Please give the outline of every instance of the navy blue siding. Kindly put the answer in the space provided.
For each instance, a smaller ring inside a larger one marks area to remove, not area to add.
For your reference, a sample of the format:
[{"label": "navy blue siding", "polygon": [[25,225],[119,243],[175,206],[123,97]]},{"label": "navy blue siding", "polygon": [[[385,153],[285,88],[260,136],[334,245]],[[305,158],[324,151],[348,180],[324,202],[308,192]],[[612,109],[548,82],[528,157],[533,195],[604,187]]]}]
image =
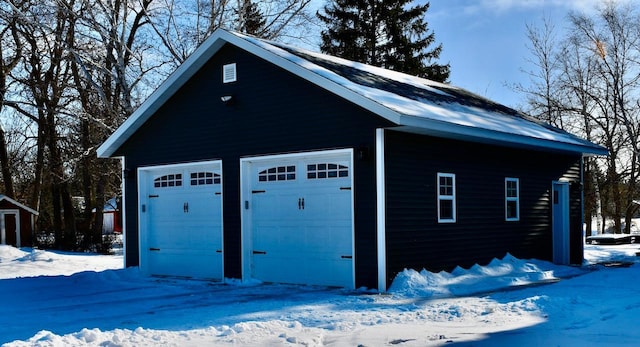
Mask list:
[{"label": "navy blue siding", "polygon": [[[240,158],[247,156],[352,147],[356,152],[354,166],[356,286],[377,287],[375,145],[375,129],[393,126],[389,122],[261,59],[227,44],[142,127],[117,150],[115,156],[125,156],[126,188],[127,266],[138,266],[138,209],[136,171],[141,166],[168,164],[202,160],[221,159],[223,163],[225,277],[241,277],[240,204]],[[571,181],[572,263],[582,261],[580,163],[580,155],[553,154],[441,139],[386,130],[387,254],[388,283],[404,268],[439,270],[487,262],[508,252],[523,258],[551,259],[551,216],[549,198],[552,181],[563,177]],[[456,173],[458,223],[438,225],[436,211],[436,172]],[[517,222],[504,222],[504,177],[520,178],[521,220]],[[222,84],[222,64],[238,63],[238,82]],[[224,105],[219,98],[224,95],[233,95],[231,105]],[[358,153],[361,149],[367,154],[360,159]]]},{"label": "navy blue siding", "polygon": [[[432,271],[451,270],[456,266],[468,267],[476,263],[485,264],[495,257],[501,258],[508,252],[519,258],[552,259],[552,246],[550,193],[553,180],[564,179],[570,181],[571,209],[571,261],[579,264],[582,260],[580,163],[581,155],[554,154],[442,139],[386,130],[385,137],[387,214],[386,219],[387,268],[388,284],[403,268],[424,269]],[[457,223],[437,223],[437,172],[456,174]],[[520,221],[505,221],[505,207],[504,186],[505,177],[520,178]]]},{"label": "navy blue siding", "polygon": [[[374,157],[375,129],[391,125],[387,121],[259,58],[227,44],[177,93],[114,154],[125,156],[125,169],[130,172],[126,180],[127,242],[127,266],[138,266],[138,211],[136,169],[141,166],[165,164],[210,159],[223,159],[225,277],[241,277],[240,240],[240,204],[239,159],[244,156],[340,148],[368,149],[371,155],[354,161],[355,188],[355,205],[356,285],[375,287],[377,282],[375,215],[375,166]],[[237,82],[222,85],[222,64],[237,62]],[[231,105],[224,105],[219,98],[224,95],[233,95]]]}]

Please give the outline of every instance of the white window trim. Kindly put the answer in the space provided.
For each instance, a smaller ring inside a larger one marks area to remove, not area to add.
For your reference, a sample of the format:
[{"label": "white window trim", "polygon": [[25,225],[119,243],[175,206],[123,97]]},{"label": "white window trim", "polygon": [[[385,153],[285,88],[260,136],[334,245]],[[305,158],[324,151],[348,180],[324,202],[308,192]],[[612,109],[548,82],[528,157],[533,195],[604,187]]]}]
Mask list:
[{"label": "white window trim", "polygon": [[[455,223],[457,218],[456,203],[456,183],[455,174],[447,173],[437,173],[437,180],[436,184],[437,188],[437,207],[438,223]],[[452,178],[452,195],[440,195],[440,177],[447,177]],[[442,200],[452,201],[452,218],[441,218],[440,203]]]},{"label": "white window trim", "polygon": [[[520,206],[519,201],[520,197],[519,188],[519,178],[506,177],[505,180],[505,221],[520,221],[520,212],[519,214]],[[511,217],[511,218],[507,215],[508,209],[508,202],[515,201],[516,203],[516,217]],[[509,197],[508,194],[508,185],[507,187],[508,182],[516,182],[516,197]]]}]

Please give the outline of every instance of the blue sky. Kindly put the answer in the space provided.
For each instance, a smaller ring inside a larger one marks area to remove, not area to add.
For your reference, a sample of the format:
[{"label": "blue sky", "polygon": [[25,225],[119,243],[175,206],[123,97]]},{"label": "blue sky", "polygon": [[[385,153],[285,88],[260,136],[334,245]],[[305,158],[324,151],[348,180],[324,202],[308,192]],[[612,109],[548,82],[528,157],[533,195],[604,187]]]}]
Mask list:
[{"label": "blue sky", "polygon": [[426,18],[429,28],[435,33],[437,42],[443,44],[443,51],[440,57],[440,63],[450,63],[452,72],[450,78],[452,84],[511,107],[517,107],[525,103],[525,96],[512,90],[509,86],[515,83],[529,84],[529,77],[523,70],[532,70],[527,60],[532,57],[527,47],[526,23],[541,27],[542,20],[545,16],[550,18],[559,32],[566,26],[566,15],[571,11],[593,13],[602,0],[430,0],[430,7]]}]

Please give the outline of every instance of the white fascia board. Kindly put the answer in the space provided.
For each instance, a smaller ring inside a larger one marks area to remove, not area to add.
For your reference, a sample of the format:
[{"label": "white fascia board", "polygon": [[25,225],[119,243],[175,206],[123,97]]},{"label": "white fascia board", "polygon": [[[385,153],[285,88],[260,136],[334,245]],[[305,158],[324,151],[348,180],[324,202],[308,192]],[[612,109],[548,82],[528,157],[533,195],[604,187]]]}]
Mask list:
[{"label": "white fascia board", "polygon": [[608,155],[608,151],[603,147],[595,145],[591,146],[577,143],[563,142],[537,138],[521,135],[502,132],[476,127],[467,126],[441,121],[424,118],[409,116],[403,116],[399,122],[401,126],[393,129],[419,134],[428,135],[466,141],[502,145],[509,144],[527,147],[580,153],[584,155]]},{"label": "white fascia board", "polygon": [[11,203],[12,204],[17,206],[29,212],[34,215],[39,215],[39,212],[23,204],[22,204],[15,200],[5,195],[0,195],[0,201],[5,200]]}]

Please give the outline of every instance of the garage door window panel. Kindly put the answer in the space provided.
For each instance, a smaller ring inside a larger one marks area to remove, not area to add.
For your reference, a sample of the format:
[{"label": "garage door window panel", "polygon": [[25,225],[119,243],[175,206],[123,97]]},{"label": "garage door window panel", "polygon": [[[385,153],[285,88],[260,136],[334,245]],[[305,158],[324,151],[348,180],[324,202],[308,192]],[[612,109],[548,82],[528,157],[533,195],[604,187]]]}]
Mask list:
[{"label": "garage door window panel", "polygon": [[180,187],[182,186],[182,174],[170,174],[162,176],[161,176],[154,179],[154,187],[157,188]]},{"label": "garage door window panel", "polygon": [[212,172],[192,172],[190,175],[190,182],[191,186],[205,185],[209,185],[220,184],[221,181],[220,174]]},{"label": "garage door window panel", "polygon": [[316,179],[339,178],[345,178],[349,177],[349,170],[348,166],[331,163],[317,163],[313,164],[307,164],[307,179]]},{"label": "garage door window panel", "polygon": [[296,179],[296,167],[293,165],[289,165],[283,166],[274,167],[263,170],[258,173],[258,182],[291,181]]}]

